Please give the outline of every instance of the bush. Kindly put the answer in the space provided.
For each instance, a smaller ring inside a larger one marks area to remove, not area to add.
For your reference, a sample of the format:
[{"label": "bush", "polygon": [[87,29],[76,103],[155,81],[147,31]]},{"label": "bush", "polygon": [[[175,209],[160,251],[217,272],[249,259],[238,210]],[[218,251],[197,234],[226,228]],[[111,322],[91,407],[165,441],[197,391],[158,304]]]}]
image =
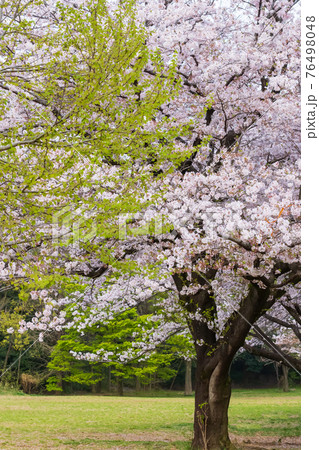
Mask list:
[{"label": "bush", "polygon": [[40,384],[40,379],[37,377],[30,374],[23,373],[20,378],[20,382],[23,392],[27,394],[36,393]]}]

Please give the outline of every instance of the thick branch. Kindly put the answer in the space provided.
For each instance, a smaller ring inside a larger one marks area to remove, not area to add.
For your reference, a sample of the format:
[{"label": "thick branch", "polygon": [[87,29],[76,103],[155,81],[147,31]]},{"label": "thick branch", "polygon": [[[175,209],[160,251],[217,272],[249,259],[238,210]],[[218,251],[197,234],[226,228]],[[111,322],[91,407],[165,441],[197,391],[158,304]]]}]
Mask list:
[{"label": "thick branch", "polygon": [[[256,347],[248,345],[249,344],[244,344],[243,348],[253,355],[259,356],[270,360],[273,361],[279,362],[285,365],[290,368],[292,366],[299,371],[301,371],[301,362],[299,359],[285,353],[283,357],[278,353],[274,351],[260,347]],[[286,362],[288,361],[291,365],[290,365]],[[282,350],[281,353],[283,353]]]},{"label": "thick branch", "polygon": [[[243,346],[246,338],[253,324],[257,321],[264,311],[266,303],[271,304],[269,300],[271,293],[270,288],[262,289],[256,284],[250,283],[249,292],[242,302],[238,310],[234,311],[224,326],[224,330],[227,330],[218,341],[215,349],[210,360],[207,363],[205,369],[206,374],[209,375],[214,369],[218,361],[222,361],[227,371],[238,349]],[[274,303],[275,299],[271,301]]]},{"label": "thick branch", "polygon": [[301,324],[301,316],[300,314],[295,308],[285,304],[284,302],[283,305],[283,306],[289,313],[297,322],[300,326]]},{"label": "thick branch", "polygon": [[264,313],[264,317],[270,321],[278,324],[284,327],[292,329],[292,330],[298,338],[300,341],[301,339],[301,334],[299,329],[295,324],[291,324],[278,318],[272,316],[266,313],[265,315]]}]

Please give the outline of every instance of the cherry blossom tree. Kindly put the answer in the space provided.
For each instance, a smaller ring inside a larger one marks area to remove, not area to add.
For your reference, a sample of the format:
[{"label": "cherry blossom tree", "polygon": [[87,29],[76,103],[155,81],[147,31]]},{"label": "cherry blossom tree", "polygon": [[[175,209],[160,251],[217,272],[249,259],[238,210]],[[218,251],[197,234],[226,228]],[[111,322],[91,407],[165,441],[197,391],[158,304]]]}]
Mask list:
[{"label": "cherry blossom tree", "polygon": [[[161,98],[149,112],[143,130],[149,132],[162,121],[167,125],[172,121],[179,129],[166,128],[166,134],[146,142],[136,141],[134,127],[122,131],[134,134],[125,149],[134,144],[135,153],[146,151],[147,156],[138,160],[128,157],[129,150],[116,153],[118,161],[109,152],[103,160],[103,167],[89,189],[86,183],[74,186],[70,202],[77,207],[86,205],[86,232],[96,223],[93,235],[77,234],[76,242],[42,240],[36,252],[22,246],[28,255],[16,264],[22,267],[26,291],[43,302],[44,307],[31,322],[21,324],[21,329],[40,329],[42,339],[51,328],[73,327],[82,332],[100,322],[106,323],[125,311],[156,297],[158,308],[152,334],[145,330],[131,347],[115,356],[124,363],[151,354],[159,343],[188,326],[193,339],[197,358],[193,448],[233,449],[228,434],[228,407],[231,393],[229,369],[236,352],[242,347],[254,324],[278,302],[292,308],[291,295],[300,281],[300,181],[299,172],[300,138],[299,108],[300,86],[299,70],[300,48],[298,2],[287,0],[234,1],[230,4],[216,1],[137,1],[135,18],[149,31],[145,37],[149,51],[157,51],[158,59],[143,64],[134,94],[134,102],[140,103],[139,85],[147,80],[167,80],[164,67],[176,60],[175,70],[168,71],[172,86],[181,85],[179,94]],[[100,348],[98,354],[77,353],[76,357],[105,361],[113,360],[107,349]],[[175,169],[169,171],[165,159],[167,152],[159,153],[158,149],[168,145],[171,153],[176,152]],[[53,223],[58,236],[69,231],[69,220],[67,226]],[[80,147],[84,153],[93,141],[85,135]],[[88,114],[83,119],[91,131],[96,118]],[[126,172],[114,172],[120,161],[124,161]],[[128,174],[139,174],[139,185],[131,182]],[[75,182],[76,176],[71,171],[65,183]],[[79,1],[69,11],[77,15]],[[84,75],[81,92],[90,78]],[[109,2],[110,12],[116,8],[116,2]],[[66,308],[70,311],[72,319],[66,320]],[[148,174],[146,183],[142,183],[145,170]],[[119,195],[125,202],[116,203]],[[90,162],[88,170],[97,168]],[[187,131],[182,126],[191,123]],[[107,181],[112,173],[112,185]],[[118,223],[113,219],[120,213]]]}]

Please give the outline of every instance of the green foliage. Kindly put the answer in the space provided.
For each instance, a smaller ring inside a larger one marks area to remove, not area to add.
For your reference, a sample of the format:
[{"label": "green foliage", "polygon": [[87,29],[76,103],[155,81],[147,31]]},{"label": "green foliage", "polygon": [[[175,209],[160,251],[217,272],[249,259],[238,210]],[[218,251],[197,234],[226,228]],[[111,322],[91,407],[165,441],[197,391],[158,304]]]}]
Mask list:
[{"label": "green foliage", "polygon": [[185,334],[176,334],[170,337],[167,341],[167,343],[169,350],[176,358],[192,360],[195,359],[195,351],[193,341],[189,333]]},{"label": "green foliage", "polygon": [[[85,334],[71,329],[60,338],[52,352],[48,368],[54,371],[55,375],[48,378],[47,390],[62,390],[61,381],[90,385],[94,385],[105,377],[105,367],[111,367],[113,376],[128,380],[137,377],[141,383],[148,384],[150,376],[156,373],[161,380],[169,379],[175,374],[175,370],[168,367],[174,355],[170,349],[165,346],[159,351],[155,351],[145,355],[143,363],[132,355],[132,361],[120,363],[116,355],[123,354],[130,349],[133,340],[139,340],[147,330],[154,326],[154,322],[149,320],[152,315],[146,314],[140,316],[134,308],[121,314],[106,323],[98,323],[85,329]],[[110,359],[106,362],[100,361],[88,361],[76,359],[70,351],[80,354],[98,354],[107,351]]]},{"label": "green foliage", "polygon": [[19,323],[23,318],[23,316],[14,311],[15,312],[5,311],[0,311],[0,336],[2,336],[0,339],[0,346],[6,346],[11,345],[12,348],[16,350],[20,350],[27,346],[29,342],[29,336],[26,334],[21,334],[17,332],[10,333],[6,330],[10,330],[10,328],[14,328],[16,331],[19,327]]},{"label": "green foliage", "polygon": [[[176,150],[175,138],[189,133],[189,124],[177,125],[175,119],[158,116],[158,109],[178,95],[181,83],[176,74],[176,62],[174,58],[169,66],[164,65],[159,51],[150,51],[146,45],[147,29],[136,22],[135,2],[130,0],[121,1],[113,12],[105,0],[90,0],[82,7],[57,3],[57,19],[49,26],[38,26],[37,8],[45,5],[44,0],[26,3],[15,0],[10,3],[2,2],[0,8],[17,20],[0,22],[3,39],[0,45],[1,63],[6,68],[5,89],[0,91],[0,120],[5,118],[8,106],[16,108],[17,116],[0,135],[0,177],[3,181],[0,190],[0,227],[2,231],[1,249],[6,252],[9,240],[17,260],[22,259],[28,242],[28,253],[34,256],[28,260],[28,277],[24,289],[43,288],[65,282],[64,289],[80,289],[76,278],[65,280],[65,272],[57,258],[48,250],[46,254],[38,251],[39,245],[64,246],[72,241],[72,220],[64,234],[64,240],[52,240],[52,222],[71,214],[82,217],[77,239],[78,244],[106,264],[120,265],[105,243],[111,238],[119,238],[118,215],[138,211],[163,193],[159,190],[146,200],[145,193],[156,171],[173,169],[188,152]],[[122,270],[134,269],[134,264],[130,262],[121,266]],[[50,272],[46,269],[50,253],[50,267],[57,266]],[[93,221],[95,230],[92,236]]]}]

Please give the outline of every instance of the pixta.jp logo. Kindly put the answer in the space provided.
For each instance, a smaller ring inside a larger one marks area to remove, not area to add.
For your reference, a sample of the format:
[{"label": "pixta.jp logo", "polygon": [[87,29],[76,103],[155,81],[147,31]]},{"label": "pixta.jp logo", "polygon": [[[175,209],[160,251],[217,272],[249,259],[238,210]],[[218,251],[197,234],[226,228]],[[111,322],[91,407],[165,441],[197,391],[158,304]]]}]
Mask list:
[{"label": "pixta.jp logo", "polygon": [[140,217],[140,214],[119,214],[119,239],[124,240],[131,236],[157,236],[163,233],[163,219],[162,215],[157,215],[150,219],[144,217]]},{"label": "pixta.jp logo", "polygon": [[67,206],[62,209],[53,215],[52,222],[52,230],[53,242],[57,245],[68,245],[77,246],[81,240],[81,242],[85,242],[89,241],[97,235],[97,229],[95,221],[86,214],[81,207],[73,210],[71,206]]}]

